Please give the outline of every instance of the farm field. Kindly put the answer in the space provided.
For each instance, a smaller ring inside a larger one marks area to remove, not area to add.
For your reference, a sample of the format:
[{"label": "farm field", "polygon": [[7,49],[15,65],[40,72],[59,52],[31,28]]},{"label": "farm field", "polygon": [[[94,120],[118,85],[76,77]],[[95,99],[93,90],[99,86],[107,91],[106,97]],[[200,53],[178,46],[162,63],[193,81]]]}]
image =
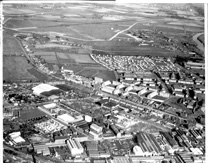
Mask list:
[{"label": "farm field", "polygon": [[90,58],[89,54],[74,54],[71,53],[67,54],[69,57],[75,60],[77,61],[75,62],[82,63],[95,63],[95,61],[93,61],[91,57]]},{"label": "farm field", "polygon": [[76,64],[76,61],[73,59],[66,59],[58,58],[58,61],[57,59],[58,63],[66,65],[69,64]]},{"label": "farm field", "polygon": [[204,34],[203,34],[201,35],[197,38],[197,39],[204,44],[205,38],[204,39]]},{"label": "farm field", "polygon": [[55,56],[55,53],[53,52],[47,52],[41,51],[37,51],[33,53],[35,54],[33,55],[40,56]]},{"label": "farm field", "polygon": [[94,77],[98,77],[103,79],[105,81],[109,80],[112,81],[116,81],[117,80],[115,75],[113,71],[103,70],[99,70],[99,72],[95,75],[94,76]]},{"label": "farm field", "polygon": [[56,53],[56,54],[59,59],[69,59],[69,58],[65,53],[61,53],[60,52]]},{"label": "farm field", "polygon": [[36,48],[39,49],[52,48],[61,48],[68,49],[72,47],[69,46],[56,44],[52,43],[47,43],[49,44],[42,44],[44,45],[40,44],[36,45]]},{"label": "farm field", "polygon": [[81,71],[75,74],[78,75],[90,78],[94,76],[97,72],[97,70],[89,69],[85,69]]},{"label": "farm field", "polygon": [[36,79],[35,76],[34,76],[29,72],[27,70],[32,68],[33,67],[29,64],[28,63],[25,57],[15,56],[3,56],[3,79],[7,81],[13,81],[30,80],[37,81],[37,77]]},{"label": "farm field", "polygon": [[56,56],[52,55],[46,55],[48,56],[45,55],[40,57],[42,57],[42,58],[46,60],[46,62],[49,62],[49,64],[51,60],[52,62],[55,61],[53,62],[57,61],[57,60]]},{"label": "farm field", "polygon": [[[204,30],[203,27],[195,27],[187,26],[184,28],[188,31],[193,32],[200,32]],[[183,26],[169,25],[158,25],[158,27],[162,27],[167,28],[180,30],[184,31],[184,30]]]},{"label": "farm field", "polygon": [[30,119],[39,117],[44,116],[47,114],[43,112],[36,108],[34,109],[24,110],[20,111],[20,115],[19,119],[25,121]]},{"label": "farm field", "polygon": [[44,20],[38,20],[22,19],[11,19],[7,21],[5,25],[5,27],[10,28],[19,28],[34,27],[40,27],[49,26],[53,26],[57,25],[57,22],[50,21],[46,20],[42,19]]},{"label": "farm field", "polygon": [[104,52],[109,53],[116,55],[130,55],[147,56],[147,55],[154,56],[168,56],[172,57],[178,55],[183,55],[184,57],[184,54],[177,52],[173,52],[163,49],[155,47],[149,46],[137,46],[140,44],[136,42],[120,41],[113,41],[109,42],[100,42],[98,46],[98,43],[93,43],[91,44],[95,50],[93,50],[92,54],[97,54],[101,53],[102,55],[102,51],[106,51]]},{"label": "farm field", "polygon": [[116,28],[116,24],[90,24],[84,25],[86,24],[82,25],[81,25],[73,27],[74,29],[75,27],[77,31],[78,31],[84,35],[91,36],[92,38],[99,39],[108,39],[114,35],[115,34],[117,33],[112,29]]},{"label": "farm field", "polygon": [[90,69],[101,70],[105,70],[108,68],[106,68],[100,64],[96,63],[79,63],[79,65],[83,67],[85,69]]},{"label": "farm field", "polygon": [[71,70],[75,73],[80,72],[78,71],[82,71],[83,68],[81,66],[77,65],[69,65],[71,66],[67,65],[69,66],[64,66],[68,69]]},{"label": "farm field", "polygon": [[190,23],[184,22],[171,22],[167,24],[171,25],[175,25],[184,26],[184,25],[186,26],[190,26],[193,27],[191,26],[196,27],[203,27],[201,25],[197,24]]},{"label": "farm field", "polygon": [[29,72],[33,75],[38,79],[41,81],[49,80],[47,79],[49,78],[45,75],[36,70],[37,69],[32,68],[27,70],[29,71],[27,72]]},{"label": "farm field", "polygon": [[9,35],[4,33],[3,36],[4,34],[3,41],[3,46],[4,44],[3,49],[3,55],[22,55],[23,53],[23,52],[17,40],[13,37]]}]

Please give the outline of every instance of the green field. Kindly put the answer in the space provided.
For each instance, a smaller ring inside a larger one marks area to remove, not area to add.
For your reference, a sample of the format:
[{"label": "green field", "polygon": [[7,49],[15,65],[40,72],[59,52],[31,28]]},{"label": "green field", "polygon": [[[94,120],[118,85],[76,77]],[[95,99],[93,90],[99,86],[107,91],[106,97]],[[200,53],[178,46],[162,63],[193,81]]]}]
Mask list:
[{"label": "green field", "polygon": [[75,73],[76,73],[82,70],[83,68],[81,66],[77,65],[72,65],[68,66],[64,66],[68,69],[71,70]]},{"label": "green field", "polygon": [[117,33],[113,31],[115,30],[111,30],[111,28],[115,28],[116,30],[117,23],[113,24],[114,23],[110,24],[109,23],[103,24],[84,24],[83,22],[83,25],[75,26],[73,26],[73,28],[80,32],[82,35],[91,36],[92,38],[99,39],[108,39],[114,35]]},{"label": "green field", "polygon": [[18,28],[33,27],[40,27],[55,26],[57,25],[57,22],[48,20],[46,19],[41,19],[43,20],[39,19],[40,20],[25,19],[21,18],[23,19],[12,19],[6,22],[7,23],[3,26],[10,28]]},{"label": "green field", "polygon": [[4,36],[3,39],[3,55],[22,55],[23,53],[22,49],[21,49],[20,45],[17,40],[13,37],[9,35],[4,33],[3,36]]},{"label": "green field", "polygon": [[41,51],[37,51],[33,53],[35,54],[33,55],[42,56],[55,56],[55,53],[53,52],[49,52]]},{"label": "green field", "polygon": [[71,59],[66,59],[58,58],[58,62],[61,64],[74,64],[72,63],[76,64],[75,60]]},{"label": "green field", "polygon": [[37,79],[30,73],[27,70],[32,68],[33,67],[29,64],[28,63],[25,57],[15,56],[3,56],[3,80],[10,81],[30,80],[36,81]]},{"label": "green field", "polygon": [[48,79],[48,77],[44,74],[40,73],[40,72],[33,68],[29,68],[31,69],[28,69],[28,73],[29,72],[33,75],[38,79],[41,81],[49,80]]},{"label": "green field", "polygon": [[75,60],[77,61],[75,62],[82,63],[95,63],[94,59],[93,61],[92,58],[88,55],[90,54],[74,54],[71,53],[67,54],[69,57]]},{"label": "green field", "polygon": [[140,44],[136,42],[120,41],[119,41],[113,40],[115,41],[97,42],[92,42],[91,44],[95,50],[93,50],[92,54],[102,54],[104,50],[107,53],[115,55],[130,55],[147,56],[147,55],[154,56],[166,56],[173,57],[177,55],[183,55],[184,57],[184,54],[179,52],[169,51],[158,47],[146,46],[137,46]]},{"label": "green field", "polygon": [[97,70],[89,69],[85,69],[80,72],[75,75],[78,75],[90,78],[94,76],[92,75],[95,75],[97,72]]},{"label": "green field", "polygon": [[60,52],[56,53],[59,58],[64,59],[68,59],[69,58],[65,53],[61,53]]},{"label": "green field", "polygon": [[23,120],[24,121],[29,120],[35,118],[41,117],[46,115],[47,114],[43,112],[36,108],[37,109],[33,109],[25,110],[20,111],[20,115],[19,119]]},{"label": "green field", "polygon": [[204,44],[205,38],[204,39],[204,34],[203,34],[199,36],[198,39],[200,42]]},{"label": "green field", "polygon": [[112,81],[114,80],[115,82],[117,80],[115,75],[113,71],[103,70],[99,70],[99,72],[95,75],[94,76],[94,77],[98,77],[103,79],[105,81],[109,80]]},{"label": "green field", "polygon": [[[45,55],[40,57],[44,59],[45,59],[46,62],[50,61],[56,61],[57,59],[55,55],[46,55],[48,56]],[[50,63],[51,62],[49,62],[49,63]]]}]

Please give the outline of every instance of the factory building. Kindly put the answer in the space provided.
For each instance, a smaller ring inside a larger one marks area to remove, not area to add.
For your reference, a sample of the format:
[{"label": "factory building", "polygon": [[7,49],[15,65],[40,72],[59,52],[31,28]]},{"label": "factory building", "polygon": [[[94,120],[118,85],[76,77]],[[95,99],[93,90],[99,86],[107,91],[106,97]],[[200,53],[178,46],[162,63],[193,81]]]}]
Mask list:
[{"label": "factory building", "polygon": [[138,156],[144,156],[144,154],[141,148],[142,147],[136,146],[134,146],[133,149],[134,154]]},{"label": "factory building", "polygon": [[189,61],[184,65],[187,67],[197,69],[205,69],[205,64],[203,63],[201,63]]},{"label": "factory building", "polygon": [[102,134],[102,127],[99,126],[95,124],[91,124],[90,129],[90,133],[89,131],[90,137],[91,135],[94,139],[98,139]]},{"label": "factory building", "polygon": [[156,140],[154,136],[153,135],[142,132],[139,132],[137,135],[137,139],[138,145],[142,150],[144,155],[158,155],[162,150]]},{"label": "factory building", "polygon": [[170,134],[171,133],[167,132],[160,131],[160,133],[163,137],[163,139],[167,140],[167,141],[171,147],[175,149],[178,148],[178,144],[177,143]]},{"label": "factory building", "polygon": [[83,153],[84,151],[84,150],[81,144],[79,144],[81,143],[74,139],[70,139],[68,140],[67,141],[68,148],[69,148],[72,155],[73,156],[79,155]]},{"label": "factory building", "polygon": [[40,96],[40,94],[44,92],[48,92],[54,90],[59,90],[59,88],[52,86],[51,85],[42,83],[43,84],[39,84],[39,85],[32,88],[34,94]]},{"label": "factory building", "polygon": [[115,89],[114,87],[106,86],[104,87],[102,87],[101,90],[108,93],[113,94],[113,93]]}]

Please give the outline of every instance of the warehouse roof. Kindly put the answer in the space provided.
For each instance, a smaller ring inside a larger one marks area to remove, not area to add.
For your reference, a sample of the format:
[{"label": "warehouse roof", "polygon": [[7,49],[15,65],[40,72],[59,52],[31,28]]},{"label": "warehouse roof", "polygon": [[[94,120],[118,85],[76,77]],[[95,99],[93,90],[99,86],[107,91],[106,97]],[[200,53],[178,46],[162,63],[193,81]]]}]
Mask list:
[{"label": "warehouse roof", "polygon": [[38,95],[39,95],[44,92],[47,92],[53,90],[58,90],[59,88],[52,86],[51,85],[42,83],[43,84],[39,84],[38,86],[32,88],[33,92],[34,93]]},{"label": "warehouse roof", "polygon": [[75,118],[70,115],[66,114],[61,114],[63,115],[59,115],[57,118],[67,123],[71,122],[75,120]]}]

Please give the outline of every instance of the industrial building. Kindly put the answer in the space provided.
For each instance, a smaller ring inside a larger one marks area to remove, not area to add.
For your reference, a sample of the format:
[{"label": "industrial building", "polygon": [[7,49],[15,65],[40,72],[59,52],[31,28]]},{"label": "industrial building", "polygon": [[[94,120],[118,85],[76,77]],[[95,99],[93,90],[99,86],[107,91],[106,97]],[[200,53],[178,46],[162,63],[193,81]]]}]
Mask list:
[{"label": "industrial building", "polygon": [[72,156],[81,155],[84,151],[84,150],[81,144],[79,144],[81,143],[74,139],[71,139],[67,140],[68,149],[69,148],[72,155]]},{"label": "industrial building", "polygon": [[95,139],[97,139],[101,136],[103,132],[102,131],[103,128],[95,124],[91,124],[90,129],[90,133],[89,131],[90,136],[91,136]]},{"label": "industrial building", "polygon": [[137,135],[137,140],[138,146],[142,149],[143,155],[147,156],[150,155],[148,156],[153,155],[159,155],[162,150],[156,140],[154,136],[153,135],[142,132],[139,132]]},{"label": "industrial building", "polygon": [[43,84],[39,84],[39,85],[32,88],[34,94],[40,96],[40,94],[44,92],[48,92],[54,90],[59,90],[59,88],[52,86],[51,85],[42,83]]}]

